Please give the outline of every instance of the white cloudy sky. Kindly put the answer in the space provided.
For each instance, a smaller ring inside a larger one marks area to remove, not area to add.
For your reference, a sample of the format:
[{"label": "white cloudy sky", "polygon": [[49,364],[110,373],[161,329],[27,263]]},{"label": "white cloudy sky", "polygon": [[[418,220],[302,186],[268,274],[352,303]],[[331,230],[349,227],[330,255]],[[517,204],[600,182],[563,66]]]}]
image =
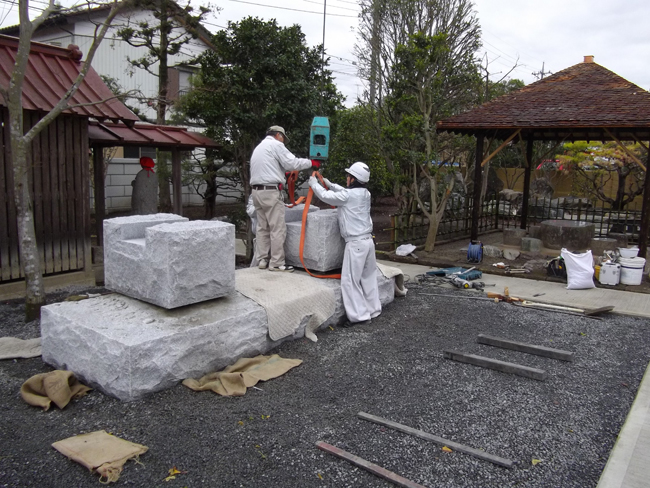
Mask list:
[{"label": "white cloudy sky", "polygon": [[[490,70],[497,79],[518,61],[519,65],[511,75],[529,83],[536,80],[532,73],[541,71],[543,65],[546,72],[556,72],[582,61],[585,55],[595,55],[595,61],[645,89],[650,89],[650,30],[647,23],[650,18],[650,0],[627,0],[620,2],[604,0],[473,0],[483,35],[484,51],[490,61]],[[226,26],[228,21],[236,22],[247,16],[256,16],[266,20],[274,18],[283,26],[300,24],[310,46],[315,46],[323,41],[323,0],[285,0],[279,3],[268,0],[211,0],[222,10],[209,18],[207,27],[212,31]],[[353,50],[356,39],[358,4],[353,0],[327,0],[325,44],[339,89],[347,98],[347,105],[352,105],[364,88],[362,82],[356,77]],[[0,0],[0,18],[3,26],[16,23],[14,0]]]}]

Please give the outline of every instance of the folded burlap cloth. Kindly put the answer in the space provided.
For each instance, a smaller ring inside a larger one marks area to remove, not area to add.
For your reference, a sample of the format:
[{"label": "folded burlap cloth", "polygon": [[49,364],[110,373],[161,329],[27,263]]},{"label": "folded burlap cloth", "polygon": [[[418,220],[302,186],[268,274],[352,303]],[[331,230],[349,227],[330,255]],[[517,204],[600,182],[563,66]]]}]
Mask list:
[{"label": "folded burlap cloth", "polygon": [[301,364],[303,360],[281,358],[278,354],[270,356],[261,355],[253,358],[241,358],[233,365],[226,367],[223,371],[208,374],[199,379],[185,379],[182,384],[196,391],[203,391],[210,390],[222,396],[241,396],[245,394],[247,388],[255,385],[260,381],[264,381],[281,376],[293,368]]},{"label": "folded burlap cloth", "polygon": [[13,337],[0,337],[0,359],[30,358],[40,356],[41,354],[41,337],[37,338],[24,340]]},{"label": "folded burlap cloth", "polygon": [[115,437],[102,430],[86,434],[75,436],[53,443],[52,447],[72,460],[81,464],[91,471],[100,474],[100,482],[107,483],[117,481],[127,460],[133,458],[137,460],[140,455],[148,451],[148,447]]},{"label": "folded burlap cloth", "polygon": [[41,407],[46,411],[50,408],[52,402],[62,410],[73,398],[79,398],[83,396],[92,389],[80,383],[71,371],[55,370],[51,372],[38,374],[28,379],[21,387],[20,393],[23,400],[31,405]]}]

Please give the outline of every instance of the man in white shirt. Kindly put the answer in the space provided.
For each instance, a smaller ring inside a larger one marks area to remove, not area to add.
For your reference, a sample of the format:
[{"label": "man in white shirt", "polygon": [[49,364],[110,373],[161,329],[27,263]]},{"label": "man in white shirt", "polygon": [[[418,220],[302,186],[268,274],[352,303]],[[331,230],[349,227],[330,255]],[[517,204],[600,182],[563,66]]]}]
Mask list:
[{"label": "man in white shirt", "polygon": [[283,145],[288,139],[283,128],[279,126],[271,126],[267,131],[266,137],[254,150],[250,160],[250,181],[252,196],[258,222],[256,231],[257,249],[260,269],[268,268],[272,271],[279,271],[292,272],[294,268],[285,264],[284,242],[286,237],[285,206],[282,196],[281,189],[285,179],[285,172],[319,167],[319,162],[301,158],[297,158]]},{"label": "man in white shirt", "polygon": [[369,167],[364,162],[356,162],[347,169],[347,188],[324,180],[330,190],[325,190],[314,175],[309,180],[309,184],[318,198],[325,203],[338,207],[338,218],[341,235],[346,243],[341,274],[342,298],[348,321],[343,325],[347,327],[358,324],[366,324],[381,313],[381,305],[379,297],[376,273],[377,273],[374,242],[372,238],[373,223],[370,215],[371,205],[371,195],[367,188],[370,175]]}]

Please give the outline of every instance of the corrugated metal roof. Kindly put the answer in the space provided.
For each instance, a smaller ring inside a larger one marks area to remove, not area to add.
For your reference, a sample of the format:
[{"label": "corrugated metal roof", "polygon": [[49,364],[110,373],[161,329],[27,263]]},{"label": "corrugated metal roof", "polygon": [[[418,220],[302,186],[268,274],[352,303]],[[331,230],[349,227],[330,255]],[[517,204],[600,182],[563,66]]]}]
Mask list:
[{"label": "corrugated metal roof", "polygon": [[437,130],[468,134],[483,132],[507,134],[514,129],[522,129],[522,134],[534,134],[540,139],[563,137],[577,138],[584,135],[586,139],[597,140],[598,136],[609,139],[604,128],[615,131],[622,138],[633,138],[632,134],[645,138],[650,134],[650,93],[607,69],[593,62],[583,62],[524,87],[517,91],[495,99],[469,111],[437,122]]},{"label": "corrugated metal roof", "polygon": [[102,146],[145,146],[163,148],[194,149],[198,147],[209,148],[221,148],[220,144],[201,134],[195,132],[191,132],[184,128],[171,126],[165,126],[142,123],[137,123],[131,127],[116,123],[103,123],[91,122],[88,129],[90,144]]},{"label": "corrugated metal roof", "polygon": [[[75,61],[73,50],[60,48],[39,43],[32,43],[23,89],[23,107],[27,110],[49,112],[65,94],[77,77],[83,66],[83,62]],[[140,119],[120,101],[114,98],[114,95],[101,79],[95,70],[91,67],[81,85],[69,102],[70,107],[63,112],[100,119],[105,120],[136,122]],[[0,84],[7,88],[14,67],[18,42],[18,38],[0,35]],[[5,101],[0,98],[0,105],[5,105]]]}]

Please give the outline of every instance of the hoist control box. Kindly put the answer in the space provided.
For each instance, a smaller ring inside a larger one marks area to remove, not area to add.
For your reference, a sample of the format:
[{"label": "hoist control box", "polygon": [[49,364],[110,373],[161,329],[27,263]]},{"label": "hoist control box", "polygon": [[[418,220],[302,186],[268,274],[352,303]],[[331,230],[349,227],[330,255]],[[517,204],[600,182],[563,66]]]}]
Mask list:
[{"label": "hoist control box", "polygon": [[330,136],[330,127],[328,117],[316,116],[313,120],[311,127],[310,142],[310,159],[324,160],[328,159]]}]

